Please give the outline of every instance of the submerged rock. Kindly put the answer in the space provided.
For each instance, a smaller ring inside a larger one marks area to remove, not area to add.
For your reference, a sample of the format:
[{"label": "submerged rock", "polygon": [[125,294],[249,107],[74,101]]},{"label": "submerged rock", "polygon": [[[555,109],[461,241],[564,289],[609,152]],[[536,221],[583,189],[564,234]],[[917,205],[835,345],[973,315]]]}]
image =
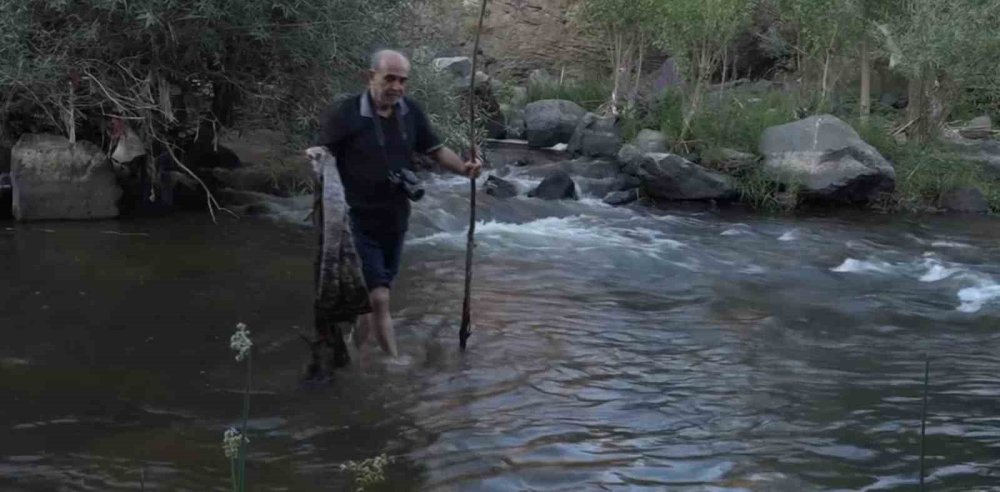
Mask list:
[{"label": "submerged rock", "polygon": [[560,170],[554,171],[539,184],[536,189],[530,192],[528,196],[547,200],[578,199],[576,189],[576,185],[570,175],[564,171]]}]

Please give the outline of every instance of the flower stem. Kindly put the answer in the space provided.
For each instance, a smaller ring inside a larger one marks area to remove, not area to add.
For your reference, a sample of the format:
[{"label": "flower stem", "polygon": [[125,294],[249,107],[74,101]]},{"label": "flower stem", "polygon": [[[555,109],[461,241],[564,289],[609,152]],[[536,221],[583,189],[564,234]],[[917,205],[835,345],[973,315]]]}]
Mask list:
[{"label": "flower stem", "polygon": [[231,484],[234,492],[238,492],[238,482],[236,474],[236,459],[230,459],[231,480]]},{"label": "flower stem", "polygon": [[247,361],[246,388],[244,393],[244,397],[242,413],[242,421],[240,433],[239,462],[239,492],[244,492],[246,487],[246,477],[245,472],[246,456],[247,452],[246,447],[246,432],[250,401],[252,353],[248,351],[247,356]]}]

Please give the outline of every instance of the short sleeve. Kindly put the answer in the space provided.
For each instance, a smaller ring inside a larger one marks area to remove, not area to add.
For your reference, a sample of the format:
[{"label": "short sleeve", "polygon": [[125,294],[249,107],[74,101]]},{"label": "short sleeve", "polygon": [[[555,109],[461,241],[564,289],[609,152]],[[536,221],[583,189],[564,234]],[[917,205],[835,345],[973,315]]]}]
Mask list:
[{"label": "short sleeve", "polygon": [[314,142],[314,145],[326,147],[332,154],[336,155],[337,151],[348,131],[348,122],[345,113],[342,109],[342,105],[334,104],[329,107],[321,113],[319,120],[319,132]]},{"label": "short sleeve", "polygon": [[433,153],[444,146],[434,131],[432,126],[428,118],[422,109],[415,103],[408,102],[414,115],[414,120],[416,140],[416,149],[419,153],[426,154]]}]

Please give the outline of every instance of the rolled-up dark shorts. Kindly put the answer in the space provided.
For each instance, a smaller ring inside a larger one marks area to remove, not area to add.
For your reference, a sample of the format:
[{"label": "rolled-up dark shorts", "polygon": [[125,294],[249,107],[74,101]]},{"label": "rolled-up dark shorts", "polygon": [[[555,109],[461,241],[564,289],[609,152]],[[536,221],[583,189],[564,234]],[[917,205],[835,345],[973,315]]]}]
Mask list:
[{"label": "rolled-up dark shorts", "polygon": [[353,227],[352,230],[356,249],[362,263],[362,270],[366,285],[369,291],[379,287],[391,288],[399,269],[405,235],[405,231],[391,234],[377,235],[367,234],[359,227]]}]

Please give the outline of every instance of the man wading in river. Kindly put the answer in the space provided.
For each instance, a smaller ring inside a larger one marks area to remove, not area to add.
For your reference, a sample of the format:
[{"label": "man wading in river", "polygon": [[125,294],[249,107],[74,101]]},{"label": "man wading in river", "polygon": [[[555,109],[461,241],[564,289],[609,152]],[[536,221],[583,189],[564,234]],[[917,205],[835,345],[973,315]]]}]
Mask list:
[{"label": "man wading in river", "polygon": [[362,348],[373,330],[383,351],[393,356],[398,356],[394,331],[389,309],[392,283],[399,269],[402,250],[410,213],[409,199],[418,199],[398,178],[400,170],[413,170],[413,153],[427,154],[453,173],[471,177],[479,176],[481,161],[465,162],[453,151],[441,143],[420,106],[405,95],[411,65],[403,54],[384,49],[372,55],[367,91],[325,111],[320,118],[320,132],[317,144],[326,147],[336,159],[350,212],[351,229],[373,311],[361,317],[354,339],[357,347]]}]

